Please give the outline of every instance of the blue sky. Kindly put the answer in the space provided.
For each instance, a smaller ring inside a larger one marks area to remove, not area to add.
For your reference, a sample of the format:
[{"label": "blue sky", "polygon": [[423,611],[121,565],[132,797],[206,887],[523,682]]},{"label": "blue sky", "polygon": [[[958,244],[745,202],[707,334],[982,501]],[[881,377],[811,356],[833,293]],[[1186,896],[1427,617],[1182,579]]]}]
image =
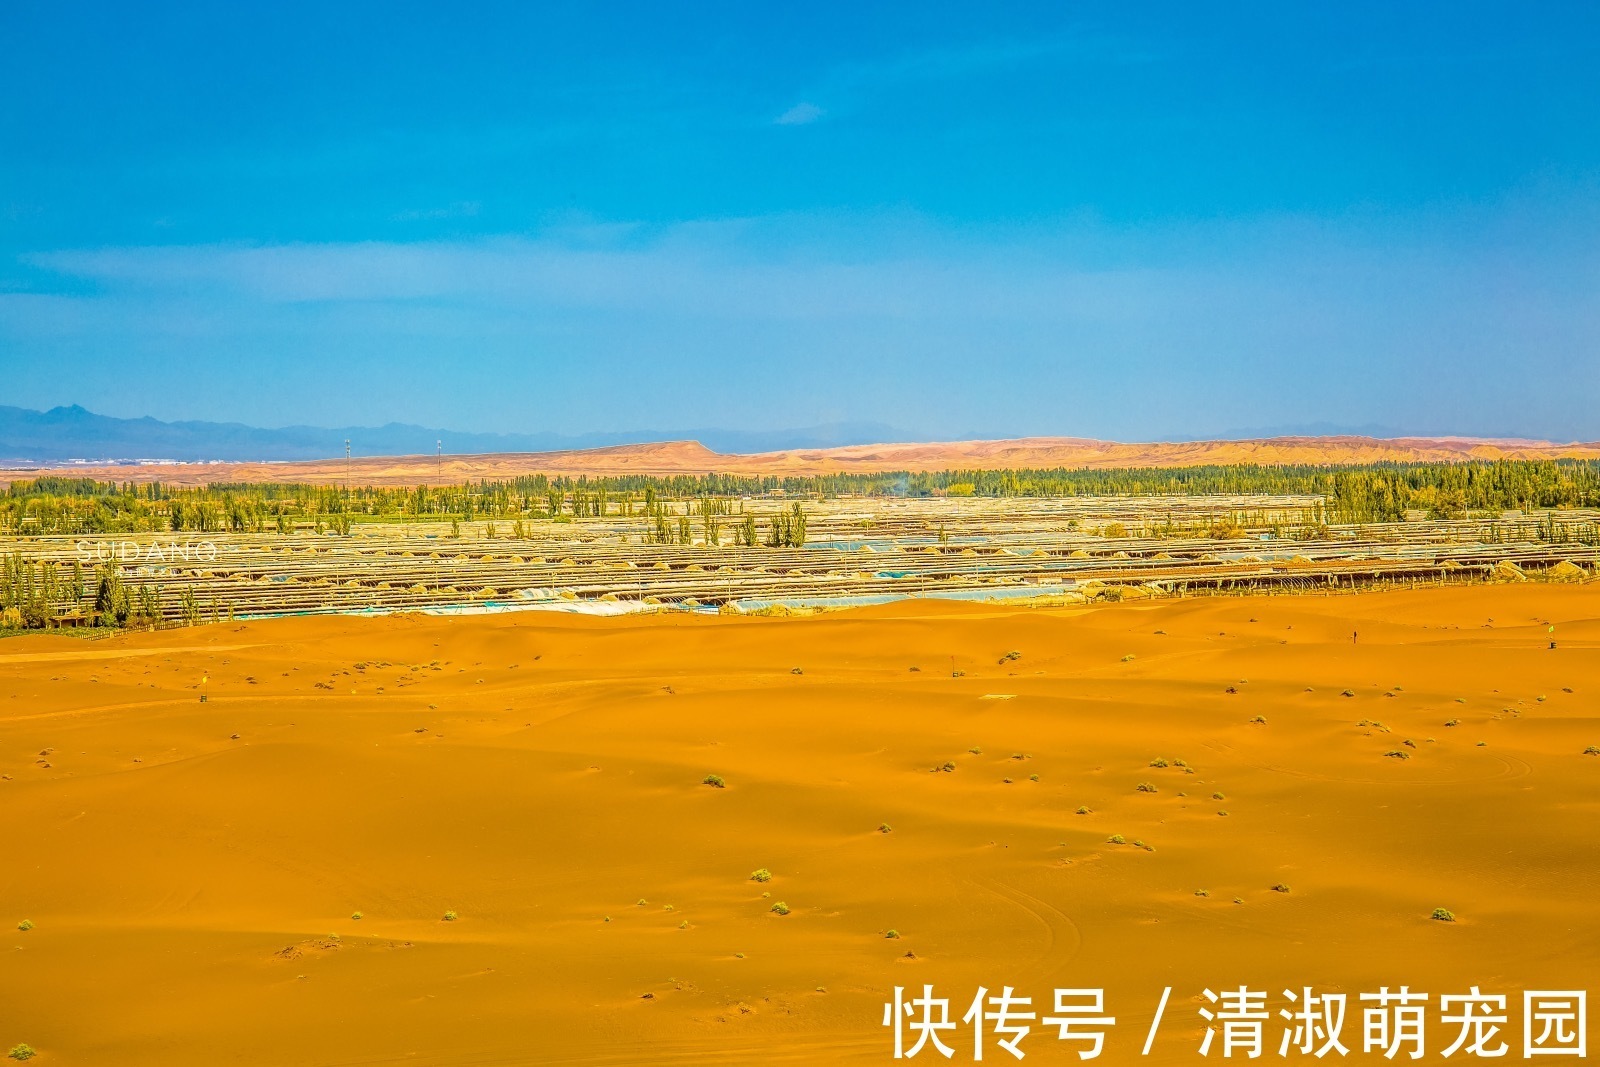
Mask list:
[{"label": "blue sky", "polygon": [[684,5],[72,4],[8,0],[0,19],[0,402],[35,408],[75,402],[111,415],[337,425],[407,421],[465,430],[562,432],[795,427],[840,421],[886,423],[922,437],[1041,434],[1153,439],[1320,425],[1434,433],[1600,439],[1600,6],[1574,3]]}]

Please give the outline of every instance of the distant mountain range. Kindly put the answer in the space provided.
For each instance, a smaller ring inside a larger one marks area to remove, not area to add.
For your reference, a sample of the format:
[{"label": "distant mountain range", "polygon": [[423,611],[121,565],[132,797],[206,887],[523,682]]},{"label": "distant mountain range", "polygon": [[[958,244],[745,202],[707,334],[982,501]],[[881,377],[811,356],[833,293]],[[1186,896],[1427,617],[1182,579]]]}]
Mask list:
[{"label": "distant mountain range", "polygon": [[[1356,462],[1594,454],[1596,444],[1572,447],[1524,439],[1406,435],[1385,427],[1300,426],[1142,444],[1059,437],[1019,438],[977,433],[939,442],[878,423],[836,423],[807,428],[761,431],[713,429],[582,434],[460,432],[396,423],[375,427],[253,427],[244,424],[107,417],[74,405],[42,412],[0,405],[0,470],[98,469],[101,477],[117,477],[116,468],[138,464],[151,476],[164,467],[168,477],[204,480],[216,474],[180,474],[174,466],[296,464],[316,468],[320,460],[342,464],[346,439],[359,468],[442,473],[444,468],[431,461],[438,441],[444,457],[458,459],[458,475],[550,467],[549,453],[602,453],[596,457],[563,461],[575,471],[640,465],[661,471],[727,469],[733,457],[750,457],[739,469],[809,469],[823,460],[842,469],[883,460],[922,470],[929,461],[958,467],[983,462],[997,467],[1216,462]],[[375,459],[429,458],[427,465],[412,471],[417,462],[372,464]],[[242,478],[289,476],[281,469],[238,474]]]},{"label": "distant mountain range", "polygon": [[447,455],[558,451],[686,439],[697,440],[718,453],[752,453],[803,448],[825,448],[909,439],[907,432],[876,423],[837,423],[801,429],[763,431],[705,430],[564,435],[551,433],[509,434],[460,432],[396,423],[375,427],[324,428],[304,426],[261,428],[241,424],[194,421],[165,422],[149,417],[130,419],[107,417],[74,405],[42,412],[0,405],[0,467],[56,466],[74,462],[106,464],[158,461],[192,462],[243,462],[329,459],[343,456],[347,438],[354,457],[433,455],[438,441]]}]

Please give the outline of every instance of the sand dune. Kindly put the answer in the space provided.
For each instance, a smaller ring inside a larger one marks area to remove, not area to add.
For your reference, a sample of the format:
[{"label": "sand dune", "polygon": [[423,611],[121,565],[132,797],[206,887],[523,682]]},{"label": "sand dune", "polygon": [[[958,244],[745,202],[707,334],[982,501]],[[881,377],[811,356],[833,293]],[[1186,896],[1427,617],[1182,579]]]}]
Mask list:
[{"label": "sand dune", "polygon": [[[1348,436],[1170,443],[1120,443],[1075,438],[1045,437],[1008,440],[865,445],[823,449],[803,449],[745,455],[716,453],[691,440],[557,452],[363,458],[352,461],[348,474],[359,485],[458,484],[468,480],[501,479],[534,473],[580,475],[733,473],[755,475],[809,475],[840,472],[931,471],[954,469],[1092,468],[1190,466],[1213,464],[1351,464],[1387,461],[1452,461],[1505,459],[1600,458],[1600,443],[1559,444],[1539,441],[1462,438],[1415,438],[1381,439]],[[0,483],[47,474],[138,482],[160,481],[176,486],[195,486],[215,482],[275,482],[342,483],[348,471],[344,459],[303,462],[80,466],[36,471],[0,471]]]},{"label": "sand dune", "polygon": [[[1176,987],[1152,1062],[1193,1062],[1205,986],[1372,988],[1405,983],[1434,992],[1583,987],[1600,946],[1594,821],[1600,806],[1600,720],[1600,588],[1457,587],[1359,597],[1225,598],[1039,612],[920,602],[803,619],[490,617],[304,618],[81,641],[44,635],[0,642],[0,831],[9,845],[1,873],[0,1047],[24,1041],[58,1064],[411,1064],[880,1063],[890,1058],[880,1011],[893,986],[930,982],[955,1001],[1010,983],[1045,1008],[1053,986],[1104,986],[1116,1017],[1107,1061],[1134,1059],[1162,985]],[[1032,1061],[1068,1062],[1049,1029],[1025,1042]]]}]

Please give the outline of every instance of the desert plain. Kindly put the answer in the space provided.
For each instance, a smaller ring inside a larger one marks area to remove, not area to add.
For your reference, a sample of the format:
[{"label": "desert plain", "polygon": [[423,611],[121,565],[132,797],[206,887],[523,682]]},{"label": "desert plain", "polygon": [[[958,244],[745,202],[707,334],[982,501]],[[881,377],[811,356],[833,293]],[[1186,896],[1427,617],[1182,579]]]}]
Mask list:
[{"label": "desert plain", "polygon": [[[413,1064],[878,1063],[893,1057],[882,1009],[897,985],[950,998],[957,1018],[978,987],[1012,986],[1046,1015],[1053,987],[1102,987],[1112,1016],[1104,1062],[1196,1060],[1204,988],[1363,990],[1407,984],[1430,993],[1586,987],[1600,952],[1597,888],[1600,745],[1600,587],[1530,584],[1430,588],[1358,595],[1207,597],[1042,610],[919,600],[805,617],[489,615],[292,618],[117,635],[100,641],[39,634],[0,642],[0,902],[0,1046],[26,1041],[46,1064]],[[1076,1049],[1038,1025],[1020,1047],[1036,1062],[1077,1062]],[[1163,987],[1172,995],[1148,1058],[1138,1055]],[[966,1029],[947,1036],[962,1063],[972,1056]]]}]

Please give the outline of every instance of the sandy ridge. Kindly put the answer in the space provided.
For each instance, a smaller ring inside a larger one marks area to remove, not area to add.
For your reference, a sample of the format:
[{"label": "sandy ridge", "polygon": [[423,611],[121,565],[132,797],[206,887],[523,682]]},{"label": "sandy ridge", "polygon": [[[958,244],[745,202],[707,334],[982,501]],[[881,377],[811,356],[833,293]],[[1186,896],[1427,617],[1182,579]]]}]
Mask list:
[{"label": "sandy ridge", "polygon": [[[1004,440],[876,444],[744,454],[719,454],[694,441],[674,441],[579,450],[436,457],[426,455],[356,458],[348,470],[355,483],[370,485],[457,484],[467,480],[502,479],[529,474],[610,476],[724,473],[773,476],[976,469],[1182,467],[1215,464],[1351,464],[1417,461],[1452,462],[1507,459],[1600,458],[1600,442],[1559,443],[1518,439],[1330,436],[1326,437],[1283,437],[1228,441],[1127,443],[1068,437],[1035,437]],[[312,461],[190,464],[80,465],[32,470],[0,470],[0,485],[21,478],[55,475],[188,486],[219,482],[270,482],[343,483],[348,472],[343,458]]]}]

